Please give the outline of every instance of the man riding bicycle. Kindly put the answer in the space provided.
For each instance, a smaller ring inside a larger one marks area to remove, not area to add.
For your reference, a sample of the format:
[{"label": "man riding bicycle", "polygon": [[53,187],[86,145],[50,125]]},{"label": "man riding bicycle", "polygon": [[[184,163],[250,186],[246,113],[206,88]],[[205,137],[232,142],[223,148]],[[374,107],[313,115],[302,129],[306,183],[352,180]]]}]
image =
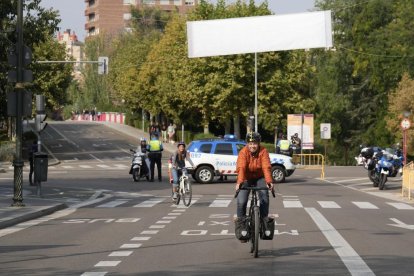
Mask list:
[{"label": "man riding bicycle", "polygon": [[186,150],[186,146],[184,142],[179,142],[177,145],[177,151],[172,155],[171,160],[171,166],[172,164],[171,172],[173,179],[173,200],[177,200],[177,194],[179,182],[179,177],[181,173],[182,175],[182,170],[185,170],[185,160],[186,160],[190,163],[193,168],[194,164],[190,158],[189,155]]},{"label": "man riding bicycle", "polygon": [[[268,151],[264,147],[260,146],[261,138],[260,134],[256,132],[249,132],[246,136],[246,142],[248,143],[239,153],[237,161],[237,171],[238,175],[237,178],[236,191],[243,185],[259,187],[268,187],[269,191],[273,189],[271,170],[271,165]],[[251,191],[245,190],[240,190],[237,199],[237,221],[245,217],[249,193]],[[260,210],[261,217],[264,218],[268,216],[269,210],[269,195],[268,190],[259,190]]]}]

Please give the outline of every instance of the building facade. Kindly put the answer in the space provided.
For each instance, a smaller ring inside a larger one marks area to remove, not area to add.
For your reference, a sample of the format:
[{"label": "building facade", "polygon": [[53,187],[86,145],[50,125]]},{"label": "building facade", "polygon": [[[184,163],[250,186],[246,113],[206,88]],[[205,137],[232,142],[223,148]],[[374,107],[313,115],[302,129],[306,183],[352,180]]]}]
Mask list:
[{"label": "building facade", "polygon": [[165,11],[176,11],[179,13],[186,13],[191,9],[198,5],[199,0],[85,0],[86,6],[85,12],[86,20],[85,29],[88,37],[96,35],[101,32],[110,33],[116,33],[124,31],[129,31],[129,22],[131,18],[131,6],[139,8],[145,6],[153,6]]},{"label": "building facade", "polygon": [[[67,29],[62,33],[58,32],[57,37],[58,42],[65,45],[67,57],[69,58],[73,58],[74,60],[80,62],[78,61],[84,60],[83,43],[79,41],[78,40],[77,35],[69,29]],[[76,80],[77,79],[81,79],[81,66],[83,66],[79,63],[75,63],[74,68],[73,74]]]}]

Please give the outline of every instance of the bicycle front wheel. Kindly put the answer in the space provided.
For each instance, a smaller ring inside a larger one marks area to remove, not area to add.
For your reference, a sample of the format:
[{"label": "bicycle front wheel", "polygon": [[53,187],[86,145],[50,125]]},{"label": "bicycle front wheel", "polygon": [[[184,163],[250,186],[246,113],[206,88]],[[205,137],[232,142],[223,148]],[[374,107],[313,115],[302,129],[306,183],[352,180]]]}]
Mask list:
[{"label": "bicycle front wheel", "polygon": [[259,208],[258,206],[254,206],[253,210],[254,220],[254,234],[252,238],[254,242],[253,243],[253,252],[254,258],[257,258],[258,256],[259,244],[260,218]]},{"label": "bicycle front wheel", "polygon": [[184,181],[184,187],[182,193],[182,197],[184,205],[188,207],[191,203],[192,197],[192,187],[191,182],[187,179],[185,180]]}]

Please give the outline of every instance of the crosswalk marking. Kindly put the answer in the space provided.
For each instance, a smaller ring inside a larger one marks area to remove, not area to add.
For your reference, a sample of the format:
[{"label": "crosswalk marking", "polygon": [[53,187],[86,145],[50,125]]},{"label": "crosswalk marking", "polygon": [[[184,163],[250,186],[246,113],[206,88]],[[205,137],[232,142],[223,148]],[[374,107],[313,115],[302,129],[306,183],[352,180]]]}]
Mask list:
[{"label": "crosswalk marking", "polygon": [[194,197],[191,201],[191,204],[189,206],[181,205],[181,202],[178,206],[174,204],[171,205],[171,207],[176,208],[180,208],[177,210],[174,211],[180,211],[179,209],[183,209],[191,207],[191,206],[199,200],[199,198],[194,199]]},{"label": "crosswalk marking", "polygon": [[391,202],[387,202],[387,204],[392,206],[396,208],[396,209],[403,210],[414,210],[414,207],[410,205],[403,203],[397,203]]},{"label": "crosswalk marking", "polygon": [[110,166],[102,164],[98,164],[97,166],[101,168],[108,169],[106,168],[110,168]]},{"label": "crosswalk marking", "polygon": [[130,200],[115,200],[108,202],[104,204],[98,206],[96,207],[103,208],[112,208],[123,204],[129,201]]},{"label": "crosswalk marking", "polygon": [[230,204],[232,200],[230,199],[216,199],[208,206],[211,207],[228,207]]},{"label": "crosswalk marking", "polygon": [[142,244],[140,243],[136,243],[138,244],[124,244],[119,247],[121,248],[138,248],[142,246]]},{"label": "crosswalk marking", "polygon": [[367,178],[365,177],[363,178],[347,179],[344,180],[334,181],[336,183],[341,183],[350,182],[362,180],[366,180]]},{"label": "crosswalk marking", "polygon": [[332,201],[318,201],[318,202],[322,208],[341,208],[336,202]]},{"label": "crosswalk marking", "polygon": [[106,272],[86,272],[82,274],[80,275],[82,276],[104,276],[108,273]]},{"label": "crosswalk marking", "polygon": [[62,168],[67,169],[72,169],[75,167],[71,166],[61,166]]},{"label": "crosswalk marking", "polygon": [[93,168],[92,166],[88,165],[79,165],[80,168],[90,169]]},{"label": "crosswalk marking", "polygon": [[134,252],[132,251],[115,251],[113,252],[107,256],[111,257],[125,257],[129,256]]},{"label": "crosswalk marking", "polygon": [[150,239],[150,237],[135,237],[130,240],[132,241],[146,241]]},{"label": "crosswalk marking", "polygon": [[98,262],[95,266],[96,267],[112,267],[116,266],[120,263],[122,262],[120,261],[102,261]]},{"label": "crosswalk marking", "polygon": [[296,201],[288,200],[289,201],[284,200],[283,203],[284,207],[287,208],[303,208],[303,206],[301,202],[300,201]]},{"label": "crosswalk marking", "polygon": [[114,164],[115,167],[121,168],[125,169],[123,168],[127,168],[130,167],[123,164]]},{"label": "crosswalk marking", "polygon": [[367,202],[351,202],[361,209],[379,209],[379,208],[371,203]]},{"label": "crosswalk marking", "polygon": [[154,206],[159,203],[163,202],[166,198],[153,198],[155,199],[150,199],[133,206],[134,207],[138,207],[149,208]]}]

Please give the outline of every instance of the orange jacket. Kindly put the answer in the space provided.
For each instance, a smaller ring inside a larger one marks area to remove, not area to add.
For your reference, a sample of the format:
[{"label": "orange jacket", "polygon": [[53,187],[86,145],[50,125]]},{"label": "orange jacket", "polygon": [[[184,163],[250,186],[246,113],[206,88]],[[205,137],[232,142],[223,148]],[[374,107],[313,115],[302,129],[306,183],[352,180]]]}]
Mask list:
[{"label": "orange jacket", "polygon": [[266,183],[272,183],[273,181],[271,174],[271,165],[268,151],[264,147],[260,146],[257,154],[253,156],[246,145],[239,153],[237,161],[237,166],[236,170],[238,174],[237,181],[238,184],[250,179],[256,179],[260,178],[264,176]]}]

